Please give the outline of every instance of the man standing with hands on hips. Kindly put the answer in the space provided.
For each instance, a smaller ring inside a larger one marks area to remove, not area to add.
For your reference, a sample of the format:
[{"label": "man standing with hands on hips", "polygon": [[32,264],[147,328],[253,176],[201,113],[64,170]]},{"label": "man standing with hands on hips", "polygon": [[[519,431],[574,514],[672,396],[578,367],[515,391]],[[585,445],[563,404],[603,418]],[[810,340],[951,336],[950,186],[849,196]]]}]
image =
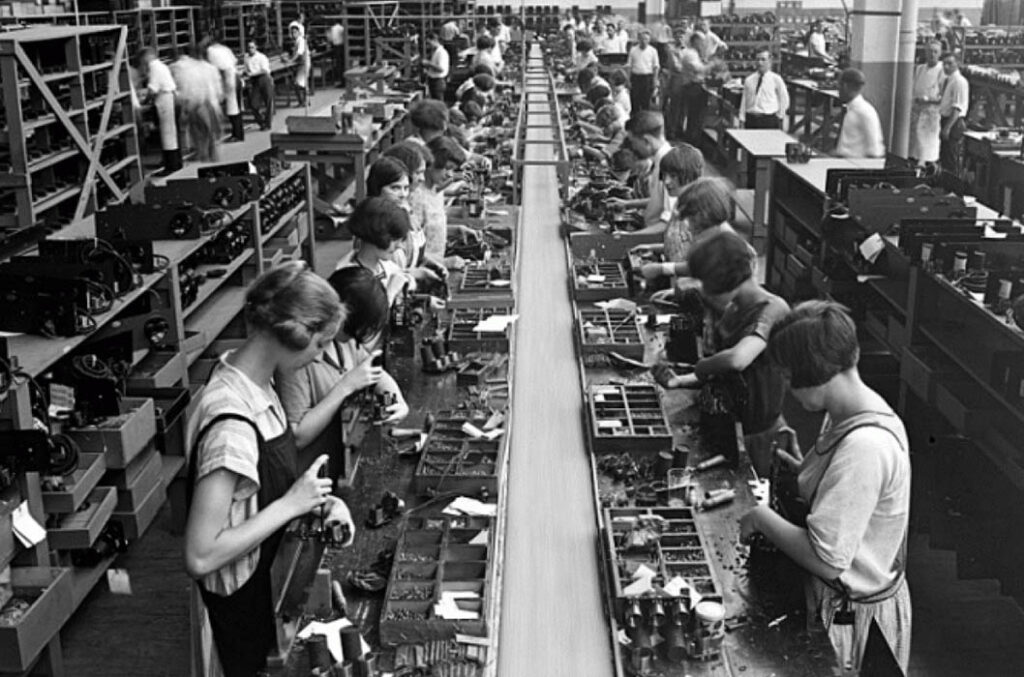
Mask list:
[{"label": "man standing with hands on hips", "polygon": [[948,52],[943,58],[943,67],[946,77],[942,89],[939,111],[941,120],[939,157],[942,168],[954,174],[958,174],[960,161],[960,145],[965,129],[965,118],[969,105],[969,83],[960,71],[958,57]]},{"label": "man standing with hands on hips", "polygon": [[745,79],[743,89],[739,117],[745,129],[780,129],[782,120],[787,112],[790,101],[786,85],[782,77],[772,71],[772,55],[767,49],[757,53],[757,70]]}]

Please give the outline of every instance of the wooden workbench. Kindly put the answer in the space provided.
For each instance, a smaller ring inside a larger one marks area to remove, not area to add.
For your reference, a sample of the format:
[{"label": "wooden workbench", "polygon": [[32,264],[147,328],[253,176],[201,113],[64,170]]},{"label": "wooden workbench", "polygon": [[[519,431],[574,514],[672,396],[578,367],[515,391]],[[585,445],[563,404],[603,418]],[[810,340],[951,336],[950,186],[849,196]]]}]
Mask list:
[{"label": "wooden workbench", "polygon": [[754,203],[752,219],[754,237],[763,237],[767,221],[768,196],[771,189],[772,163],[775,158],[784,158],[786,154],[786,146],[798,140],[780,129],[728,129],[725,133],[725,145],[729,163],[738,163],[737,185],[743,185],[747,180],[748,170],[752,163],[754,170],[754,185],[745,187],[754,189]]}]

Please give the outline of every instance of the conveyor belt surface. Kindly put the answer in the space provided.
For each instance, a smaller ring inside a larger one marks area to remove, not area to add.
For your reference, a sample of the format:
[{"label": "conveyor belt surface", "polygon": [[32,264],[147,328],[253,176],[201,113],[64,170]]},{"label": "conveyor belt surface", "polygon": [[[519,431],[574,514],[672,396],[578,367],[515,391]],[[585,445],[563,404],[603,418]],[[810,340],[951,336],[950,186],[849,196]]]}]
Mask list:
[{"label": "conveyor belt surface", "polygon": [[[573,313],[566,282],[569,273],[560,231],[558,180],[555,165],[527,165],[524,170],[523,215],[518,268],[519,318],[516,329],[511,457],[508,486],[508,511],[498,671],[500,677],[610,677],[614,671],[603,607],[597,554],[595,500],[580,414],[583,399],[573,341]],[[526,160],[551,159],[551,146],[532,144],[526,147]],[[551,140],[554,130],[529,127],[527,139]],[[529,112],[546,113],[550,104],[533,98]],[[533,46],[530,64],[540,64],[540,50]],[[547,83],[527,86],[527,91],[547,91]]]}]

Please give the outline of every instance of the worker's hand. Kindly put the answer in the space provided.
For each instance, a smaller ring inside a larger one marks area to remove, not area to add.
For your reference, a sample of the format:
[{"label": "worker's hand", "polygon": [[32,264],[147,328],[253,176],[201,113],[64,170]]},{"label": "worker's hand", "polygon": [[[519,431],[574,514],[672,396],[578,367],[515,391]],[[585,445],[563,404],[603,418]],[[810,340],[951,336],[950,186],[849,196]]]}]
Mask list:
[{"label": "worker's hand", "polygon": [[421,287],[425,283],[438,283],[442,281],[441,275],[427,267],[423,266],[411,269],[408,272],[417,283],[417,287]]},{"label": "worker's hand", "polygon": [[666,267],[663,263],[645,263],[641,268],[641,272],[644,278],[649,281],[653,281],[665,275]]},{"label": "worker's hand", "polygon": [[360,391],[366,388],[374,386],[380,382],[384,371],[382,367],[373,365],[374,360],[379,359],[381,355],[381,351],[377,350],[350,370],[345,373],[342,380],[339,385],[343,382],[348,382],[346,384],[352,393]]},{"label": "worker's hand", "polygon": [[773,441],[777,444],[776,451],[776,455],[783,464],[786,467],[793,472],[799,472],[803,460],[803,456],[801,451],[795,430],[787,426],[779,429],[775,434]]},{"label": "worker's hand", "polygon": [[741,517],[740,522],[740,543],[747,544],[754,535],[760,533],[760,518],[762,511],[771,509],[766,506],[758,505],[753,508]]},{"label": "worker's hand", "polygon": [[616,211],[620,211],[626,208],[626,201],[620,198],[609,198],[606,202],[606,207],[611,210]]},{"label": "worker's hand", "polygon": [[349,509],[344,501],[332,495],[327,497],[328,511],[325,521],[325,525],[334,522],[338,522],[348,525],[349,535],[349,540],[341,545],[349,546],[354,539],[356,529]]},{"label": "worker's hand", "polygon": [[650,299],[652,303],[664,306],[673,306],[677,305],[675,301],[675,291],[672,289],[664,289],[652,293]]},{"label": "worker's hand", "polygon": [[460,237],[465,244],[474,243],[481,241],[482,235],[478,230],[461,224],[456,227]]},{"label": "worker's hand", "polygon": [[408,416],[409,412],[409,407],[401,392],[397,391],[391,391],[394,395],[396,401],[384,410],[385,418],[377,422],[378,425],[388,425],[396,423]]},{"label": "worker's hand", "polygon": [[651,372],[657,383],[667,389],[671,389],[679,387],[679,377],[666,363],[659,363],[651,368]]},{"label": "worker's hand", "polygon": [[313,463],[293,484],[281,499],[288,508],[292,517],[299,517],[323,506],[329,499],[332,488],[331,478],[319,476],[320,471],[326,464],[329,457],[325,454],[319,456]]}]

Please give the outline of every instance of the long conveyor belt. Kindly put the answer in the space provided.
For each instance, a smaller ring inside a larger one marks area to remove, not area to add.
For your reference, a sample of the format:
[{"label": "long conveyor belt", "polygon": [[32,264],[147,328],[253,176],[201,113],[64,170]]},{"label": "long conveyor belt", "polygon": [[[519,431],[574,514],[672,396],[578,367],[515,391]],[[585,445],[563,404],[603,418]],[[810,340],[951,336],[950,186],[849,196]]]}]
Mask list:
[{"label": "long conveyor belt", "polygon": [[[603,608],[597,552],[595,502],[580,414],[582,395],[572,335],[572,309],[566,285],[568,270],[560,229],[558,179],[555,164],[529,164],[550,158],[555,129],[527,123],[523,176],[522,221],[517,268],[519,318],[516,333],[511,456],[507,489],[507,528],[497,673],[502,677],[612,676],[613,666]],[[533,46],[528,64],[524,103],[528,120],[552,119],[551,101],[538,96],[549,91],[549,85],[530,75],[543,73],[539,47]]]}]

